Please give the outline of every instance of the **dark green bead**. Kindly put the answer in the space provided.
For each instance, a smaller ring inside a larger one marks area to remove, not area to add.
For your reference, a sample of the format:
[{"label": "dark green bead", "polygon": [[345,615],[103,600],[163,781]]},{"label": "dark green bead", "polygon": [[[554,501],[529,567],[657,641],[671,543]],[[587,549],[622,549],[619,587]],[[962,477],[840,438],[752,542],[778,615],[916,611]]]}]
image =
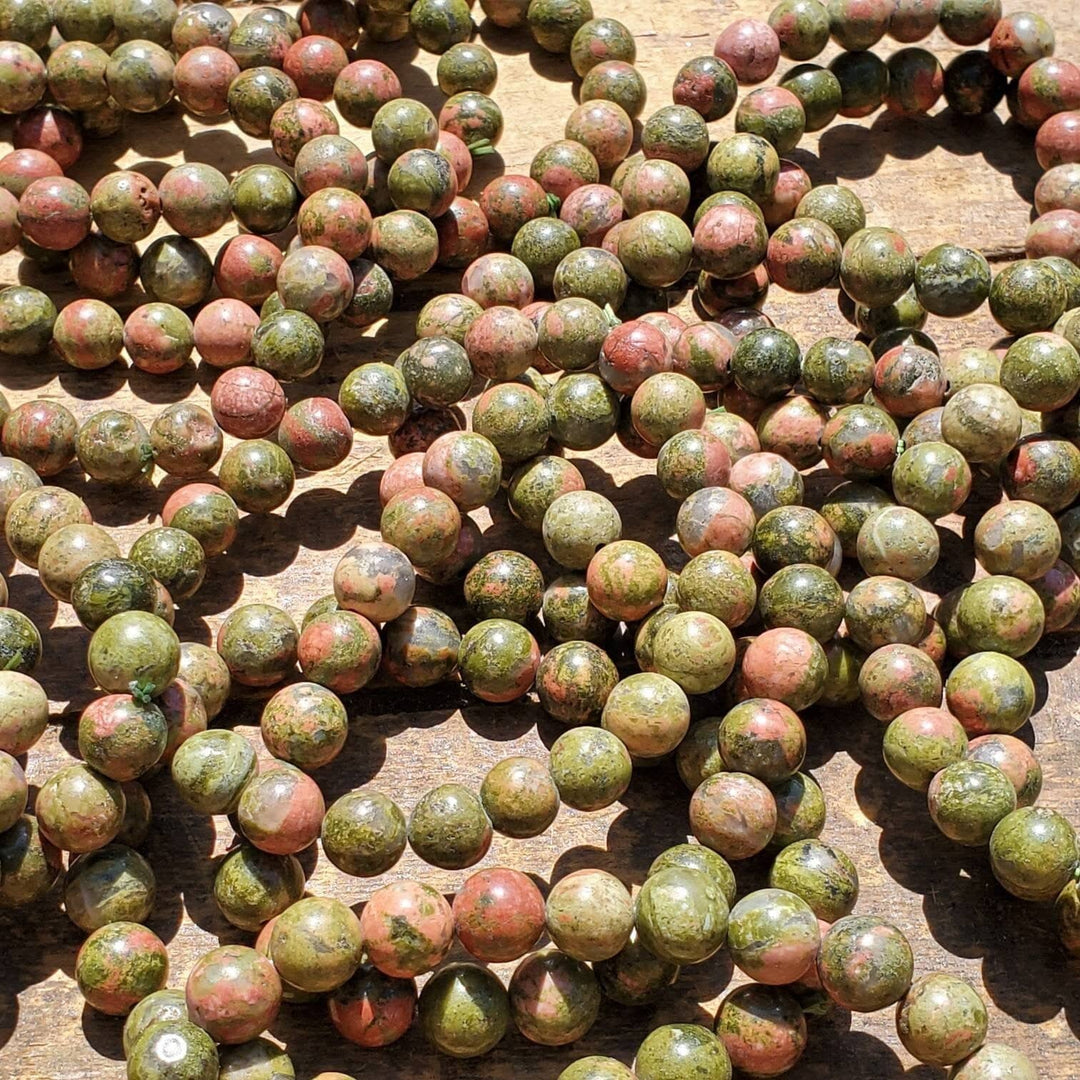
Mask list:
[{"label": "dark green bead", "polygon": [[640,1045],[634,1063],[634,1075],[640,1080],[685,1080],[689,1077],[702,1080],[731,1080],[731,1064],[723,1042],[705,1027],[693,1024],[670,1024],[654,1029]]},{"label": "dark green bead", "polygon": [[792,564],[777,571],[762,587],[759,597],[759,611],[766,627],[788,626],[799,628],[823,643],[833,636],[842,621],[844,607],[843,590],[833,577],[822,567],[806,564]]},{"label": "dark green bead", "polygon": [[831,62],[829,69],[840,83],[841,91],[840,116],[858,118],[870,115],[883,105],[888,86],[888,69],[885,63],[873,53],[867,51],[843,52]]},{"label": "dark green bead", "polygon": [[569,224],[556,218],[544,217],[532,219],[520,227],[514,237],[510,252],[527,266],[537,287],[543,290],[551,289],[557,268],[567,255],[582,246],[577,233]]},{"label": "dark green bead", "polygon": [[409,9],[409,30],[419,46],[427,51],[435,53],[443,53],[453,45],[466,41],[474,29],[468,5],[464,0],[416,0]]},{"label": "dark green bead", "polygon": [[482,858],[491,842],[492,825],[478,797],[460,784],[444,784],[426,793],[417,804],[409,818],[408,833],[409,842],[418,856],[432,865],[449,869],[460,869],[470,866]]},{"label": "dark green bead", "polygon": [[1066,287],[1060,276],[1049,266],[1040,260],[1023,260],[1006,267],[994,277],[990,291],[990,308],[992,316],[1008,333],[1023,334],[1046,329],[1052,326],[1064,312],[1067,299]]},{"label": "dark green bead", "polygon": [[252,165],[241,171],[231,182],[230,189],[233,211],[240,223],[250,231],[259,235],[265,235],[278,232],[286,228],[292,220],[298,205],[299,197],[293,181],[285,171],[275,166],[265,165]]},{"label": "dark green bead", "polygon": [[127,1073],[129,1080],[219,1080],[219,1059],[213,1040],[199,1027],[185,1019],[168,1019],[152,1025],[146,1029],[134,1044],[128,1058]]},{"label": "dark green bead", "polygon": [[269,921],[301,898],[304,891],[304,872],[299,862],[294,855],[276,855],[262,851],[244,842],[224,858],[217,870],[213,886],[214,899],[225,918],[235,926],[253,933],[258,932]]},{"label": "dark green bead", "polygon": [[191,597],[201,585],[206,569],[206,557],[199,541],[181,528],[162,528],[148,530],[132,546],[129,556],[130,560],[141,566],[166,588],[173,600],[182,601]]},{"label": "dark green bead", "polygon": [[803,105],[806,132],[814,132],[827,127],[837,116],[843,101],[843,91],[840,81],[832,71],[815,64],[805,63],[791,68],[779,85],[794,94]]},{"label": "dark green bead", "polygon": [[1079,854],[1076,835],[1072,826],[1060,813],[1045,807],[1025,807],[1014,811],[1000,821],[990,838],[990,862],[994,875],[1008,892],[1024,900],[1042,902],[1054,900],[1074,874]]},{"label": "dark green bead", "polygon": [[731,372],[738,386],[750,394],[764,398],[781,397],[796,384],[800,371],[800,349],[794,338],[783,330],[765,328],[748,333],[738,344],[731,358]]},{"label": "dark green bead", "polygon": [[969,846],[980,846],[989,842],[991,834],[1000,820],[1016,809],[1016,793],[1011,781],[994,766],[971,760],[963,760],[947,766],[933,778],[928,791],[928,805],[931,818],[944,835],[955,842]]},{"label": "dark green bead", "polygon": [[920,302],[925,309],[933,314],[951,318],[963,316],[977,309],[989,297],[991,284],[991,270],[986,260],[979,252],[954,244],[941,244],[928,252],[918,260],[915,277],[915,288]]},{"label": "dark green bead", "polygon": [[428,1040],[441,1052],[456,1058],[473,1058],[486,1053],[499,1043],[505,1034],[510,1022],[510,1006],[505,988],[494,973],[476,964],[458,963],[441,968],[425,985],[418,1001],[418,1023]]},{"label": "dark green bead", "polygon": [[546,51],[557,54],[570,52],[573,39],[578,30],[594,17],[590,0],[534,0],[528,5],[527,20],[529,29],[537,43]]}]

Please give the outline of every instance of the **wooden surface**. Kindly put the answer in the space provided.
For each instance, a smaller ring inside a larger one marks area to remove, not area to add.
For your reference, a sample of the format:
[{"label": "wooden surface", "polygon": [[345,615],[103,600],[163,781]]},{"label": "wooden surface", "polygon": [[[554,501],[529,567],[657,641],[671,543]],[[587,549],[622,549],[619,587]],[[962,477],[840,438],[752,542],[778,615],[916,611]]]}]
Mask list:
[{"label": "wooden surface", "polygon": [[[992,881],[984,851],[959,848],[937,835],[920,796],[895,783],[880,760],[881,725],[857,709],[808,715],[810,767],[829,799],[825,838],[852,854],[863,883],[858,913],[880,912],[900,925],[915,947],[917,973],[941,968],[970,978],[984,990],[991,1012],[990,1037],[1025,1048],[1048,1080],[1067,1080],[1080,1073],[1080,981],[1055,940],[1048,910],[1012,900]],[[880,113],[866,122],[839,122],[792,154],[819,183],[838,179],[860,192],[872,222],[902,227],[918,252],[948,239],[970,244],[999,259],[1020,253],[1038,171],[1029,135],[1006,121],[999,116],[962,128],[942,112],[913,123]],[[177,612],[180,637],[209,643],[223,616],[239,602],[275,601],[299,619],[310,602],[329,590],[333,565],[348,545],[378,529],[378,477],[389,460],[383,441],[358,438],[349,459],[335,471],[301,478],[289,506],[270,516],[245,518],[230,553],[212,561],[204,588]],[[352,730],[343,756],[317,774],[328,802],[353,787],[372,783],[409,809],[427,786],[453,778],[476,788],[492,763],[509,754],[542,754],[561,730],[530,700],[503,707],[481,706],[450,685],[427,695],[372,691],[349,700]],[[674,1020],[711,1023],[719,998],[742,978],[723,954],[686,972],[654,1008],[627,1011],[605,1003],[599,1022],[581,1043],[558,1051],[537,1048],[513,1033],[487,1058],[463,1064],[435,1056],[415,1032],[387,1052],[364,1052],[337,1037],[319,1007],[285,1008],[271,1033],[287,1047],[302,1080],[326,1069],[397,1078],[555,1077],[573,1058],[605,1052],[629,1062],[647,1029]],[[0,915],[0,1077],[45,1080],[120,1077],[123,1072],[119,1022],[84,1009],[71,975],[81,933],[61,914],[57,893],[30,912]],[[670,764],[638,772],[624,800],[591,816],[564,809],[547,835],[523,843],[497,838],[483,865],[514,865],[550,881],[583,866],[600,866],[638,886],[655,853],[686,838],[686,795]],[[172,986],[181,986],[196,957],[219,941],[250,940],[224,922],[211,899],[213,860],[233,839],[225,818],[200,818],[180,805],[166,776],[149,781],[156,821],[147,851],[158,875],[159,901],[150,924],[170,946]],[[498,31],[480,22],[480,35],[501,65],[496,96],[508,120],[498,156],[479,160],[471,195],[499,170],[525,172],[537,147],[559,136],[576,88],[568,62],[531,49],[527,34]],[[14,405],[41,395],[62,399],[81,420],[107,405],[131,410],[148,424],[163,406],[186,397],[204,403],[214,373],[193,367],[162,380],[122,366],[84,375],[44,358],[0,364],[0,385]],[[91,145],[71,174],[88,186],[112,167],[137,167],[156,181],[172,163],[204,160],[231,174],[253,161],[274,161],[267,144],[252,145],[227,123],[197,124],[173,106],[154,116],[130,119],[123,138]],[[88,635],[4,549],[0,556],[13,601],[43,629],[46,657],[37,673],[55,703],[53,723],[27,764],[37,784],[75,751],[75,718],[93,695],[82,661]],[[619,17],[633,30],[651,96],[646,112],[667,102],[675,70],[689,57],[710,53],[714,35],[735,16],[767,16],[770,0],[596,1],[597,14]],[[1047,774],[1042,802],[1080,822],[1080,797],[1071,776],[1080,742],[1076,713],[1080,690],[1074,638],[1057,636],[1027,658],[1039,691],[1039,712],[1023,733],[1036,747]],[[811,1022],[810,1048],[791,1076],[797,1080],[935,1080],[945,1072],[916,1065],[895,1039],[892,1010],[869,1016],[834,1015]],[[675,506],[660,490],[649,464],[633,459],[613,441],[589,456],[575,455],[591,487],[612,497],[623,513],[628,536],[653,542],[676,569],[686,560],[671,536]],[[334,396],[342,375],[364,360],[391,359],[410,342],[415,311],[432,294],[454,287],[448,279],[405,289],[391,318],[360,337],[332,328],[326,362],[312,379],[287,387],[291,402],[316,393]],[[80,493],[125,549],[158,515],[173,482],[156,473],[153,487],[114,493],[69,469],[59,481]],[[776,290],[765,308],[805,346],[824,333],[850,334],[829,293],[799,299]],[[408,42],[375,47],[361,40],[359,52],[393,64],[408,93],[439,109],[433,58]],[[382,883],[339,874],[314,847],[302,855],[311,891],[359,904]],[[519,545],[555,574],[535,539],[514,528],[504,504],[476,514],[488,548]],[[963,322],[932,321],[928,328],[944,347],[992,343],[998,334],[985,311]],[[1053,18],[1060,56],[1080,54],[1080,8],[1052,0],[1028,0],[1027,7]],[[942,564],[927,585],[940,592],[974,573],[970,552],[946,532]],[[0,285],[19,279],[46,289],[62,302],[72,296],[65,275],[43,277],[13,254],[0,259]],[[421,876],[451,893],[465,876],[424,867],[408,853],[389,876]],[[258,702],[231,703],[220,720],[257,739]],[[768,862],[738,864],[740,892],[762,885]],[[928,42],[945,62],[958,51],[937,34]],[[970,522],[995,495],[987,488],[972,499]],[[420,595],[452,608],[460,602],[424,587]],[[824,476],[808,484],[812,502],[832,485]],[[731,116],[712,126],[717,134],[732,130]],[[7,120],[0,130],[0,153],[11,133]],[[698,699],[695,715],[709,715],[710,702]],[[346,130],[368,149],[368,135]],[[227,233],[209,240],[211,255]]]}]

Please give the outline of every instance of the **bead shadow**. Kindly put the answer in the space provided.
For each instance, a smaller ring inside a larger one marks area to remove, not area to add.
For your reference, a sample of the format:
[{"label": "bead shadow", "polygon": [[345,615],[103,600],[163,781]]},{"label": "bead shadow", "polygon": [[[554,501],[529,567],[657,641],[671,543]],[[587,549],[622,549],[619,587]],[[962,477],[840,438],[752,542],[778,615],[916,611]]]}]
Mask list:
[{"label": "bead shadow", "polygon": [[75,760],[81,759],[78,747],[78,724],[80,717],[79,711],[69,709],[59,715],[56,719],[58,723],[58,741],[62,748]]},{"label": "bead shadow", "polygon": [[[7,606],[23,612],[33,612],[33,620],[39,628],[51,626],[59,610],[58,601],[44,590],[36,573],[20,567],[21,572],[11,573],[7,580],[9,598]],[[52,630],[43,637],[43,654],[46,647],[45,643],[46,639],[51,639]]]},{"label": "bead shadow", "polygon": [[[1030,202],[1041,170],[1031,151],[1031,134],[1013,122],[1005,122],[995,115],[959,122],[951,110],[946,108],[928,116],[907,119],[883,111],[869,127],[848,123],[835,123],[820,134],[817,153],[799,149],[787,155],[808,170],[818,184],[867,179],[877,174],[887,157],[911,162],[940,149],[960,158],[979,156],[994,170],[1008,176],[1020,197]],[[1000,253],[986,252],[988,258]]]},{"label": "bead shadow", "polygon": [[260,147],[256,149],[247,146],[241,138],[231,130],[219,129],[208,131],[201,131],[189,137],[183,149],[184,162],[198,162],[212,165],[231,179],[240,170],[254,164],[265,164],[281,167],[283,163],[269,146]]},{"label": "bead shadow", "polygon": [[4,987],[0,992],[0,1050],[4,1047],[10,1040],[16,1029],[19,1017],[19,1001],[17,996]]},{"label": "bead shadow", "polygon": [[320,488],[309,488],[292,500],[285,511],[284,518],[290,530],[300,536],[302,546],[308,550],[329,551],[342,546],[354,536],[359,515],[358,500],[352,496],[351,490],[344,495],[335,489],[324,487]]},{"label": "bead shadow", "polygon": [[[353,454],[348,461],[349,472],[355,474],[355,478],[349,483],[346,493],[351,512],[355,514],[355,525],[372,532],[379,532],[381,507],[378,494],[381,475],[386,463],[382,458],[383,448],[365,446],[361,450],[359,444],[354,444]],[[359,450],[361,456],[353,460]]]},{"label": "bead shadow", "polygon": [[[407,35],[399,40],[392,42],[378,42],[373,40],[366,34],[361,34],[358,42],[353,51],[355,59],[370,58],[379,60],[396,72],[408,66],[412,66],[410,62],[419,55],[419,47],[411,35]],[[403,80],[402,87],[404,96],[408,96],[408,89]]]},{"label": "bead shadow", "polygon": [[0,932],[8,942],[17,943],[18,951],[11,947],[11,955],[0,976],[0,1001],[5,993],[15,994],[52,976],[58,971],[73,979],[76,954],[85,936],[60,909],[61,887],[59,883],[34,907],[35,918],[28,923],[23,910],[13,909],[0,911]]},{"label": "bead shadow", "polygon": [[[91,684],[85,660],[86,651],[90,638],[89,632],[80,626],[56,626],[48,630],[47,645],[43,653],[42,660],[33,676],[43,685],[51,688],[54,697],[68,693],[67,711],[78,713],[99,694]],[[37,623],[37,609],[35,604],[23,610],[29,617]],[[42,589],[42,596],[47,596]],[[50,603],[56,602],[48,598]]]},{"label": "bead shadow", "polygon": [[[1079,988],[1076,971],[1062,964],[1062,952],[1048,904],[1035,907],[1008,895],[998,886],[988,866],[985,849],[971,849],[954,858],[951,870],[939,862],[934,883],[923,899],[923,909],[928,926],[936,941],[955,955],[982,958],[981,979],[989,997],[999,1009],[1022,1023],[1037,1024],[1051,1019],[1066,1007],[1074,1008]],[[1017,958],[1023,957],[1022,970],[1018,970]]]},{"label": "bead shadow", "polygon": [[88,401],[104,401],[118,391],[130,379],[126,363],[119,361],[93,373],[94,378],[87,378],[85,373],[69,367],[59,373],[58,380],[62,388],[70,397]]},{"label": "bead shadow", "polygon": [[190,858],[194,856],[196,866],[206,866],[213,852],[216,836],[216,824],[213,817],[194,813],[177,794],[167,768],[163,768],[144,782],[154,807],[150,830],[144,850],[156,874],[157,889],[155,905],[147,924],[164,942],[169,943],[180,929],[186,905],[190,905],[192,892],[187,873]]},{"label": "bead shadow", "polygon": [[[403,63],[399,66],[395,66],[394,70],[401,82],[404,97],[418,100],[428,107],[437,118],[447,96],[422,68],[410,63]],[[383,62],[389,62],[380,56]]]},{"label": "bead shadow", "polygon": [[478,25],[477,37],[494,55],[517,55],[531,51],[532,39],[525,24],[515,28],[502,28],[489,19],[483,19]]},{"label": "bead shadow", "polygon": [[117,1023],[117,1018],[102,1014],[88,1004],[84,1004],[81,1015],[80,1023],[83,1035],[92,1050],[103,1057],[113,1061],[120,1062],[124,1060],[122,1037],[122,1023]]},{"label": "bead shadow", "polygon": [[922,587],[940,596],[960,585],[970,582],[973,578],[975,570],[975,559],[970,542],[966,543],[954,530],[937,525],[940,548],[940,556],[934,569],[920,581]]},{"label": "bead shadow", "polygon": [[577,76],[569,62],[567,54],[554,54],[533,43],[529,49],[529,63],[533,71],[547,82],[554,83],[573,83],[577,81]]},{"label": "bead shadow", "polygon": [[185,400],[200,381],[200,372],[194,363],[189,362],[177,371],[171,373],[167,376],[154,375],[132,365],[128,370],[128,385],[134,396],[148,403],[162,406]]},{"label": "bead shadow", "polygon": [[[0,357],[0,382],[5,393],[36,390],[48,384],[62,369],[73,370],[47,351],[31,358],[21,357]],[[42,274],[33,261],[23,258],[18,267],[19,283],[32,286],[48,293],[55,291],[55,285],[49,276]]]},{"label": "bead shadow", "polygon": [[396,712],[380,711],[373,707],[377,701],[376,694],[360,693],[343,698],[350,721],[350,734],[340,755],[318,772],[317,777],[327,806],[348,792],[374,782],[378,778],[386,760],[386,742],[406,729],[431,729],[442,725],[455,712],[455,707],[432,708],[430,698],[420,707],[424,711],[410,712],[405,701],[399,701],[394,693]]},{"label": "bead shadow", "polygon": [[831,1080],[838,1075],[853,1074],[871,1076],[878,1080],[902,1080],[907,1077],[919,1076],[919,1080],[945,1076],[944,1072],[932,1069],[928,1075],[922,1067],[909,1075],[896,1053],[878,1037],[867,1032],[850,1029],[850,1014],[845,1015],[839,1010],[833,1010],[824,1018],[810,1020],[813,1029],[806,1052],[799,1062],[796,1075],[802,1080]]},{"label": "bead shadow", "polygon": [[296,518],[290,521],[279,513],[249,514],[241,517],[237,530],[237,536],[230,548],[216,563],[223,563],[228,559],[240,574],[258,578],[271,576],[285,571],[292,565],[300,546],[300,530]]},{"label": "bead shadow", "polygon": [[62,485],[84,500],[97,524],[110,528],[142,522],[149,523],[159,515],[162,502],[158,491],[147,478],[123,487],[100,482],[83,475],[76,464],[66,470],[61,481]]},{"label": "bead shadow", "polygon": [[155,185],[159,185],[165,174],[172,168],[165,162],[149,159],[133,163],[127,167],[131,171],[139,173],[145,176]]},{"label": "bead shadow", "polygon": [[462,718],[472,731],[489,742],[513,741],[523,736],[535,726],[541,712],[540,706],[529,699],[508,705],[472,704],[461,707]]},{"label": "bead shadow", "polygon": [[[807,733],[807,753],[800,770],[810,773],[825,766],[837,752],[846,749],[851,737],[850,728],[852,724],[876,724],[857,703],[842,709],[813,708],[802,716]],[[722,716],[725,710],[720,709],[716,714]]]},{"label": "bead shadow", "polygon": [[[730,986],[735,970],[730,954],[725,947],[702,963],[683,967],[675,984],[661,995],[657,1004],[658,1011],[674,1013],[678,1007],[676,1003],[680,997],[686,997],[692,1002],[709,1002],[721,997]],[[699,1005],[695,1011],[698,1015],[689,1020],[711,1028],[714,1018],[710,1013]]]},{"label": "bead shadow", "polygon": [[193,596],[184,601],[177,609],[175,628],[183,640],[184,636],[182,632],[194,631],[198,635],[194,639],[206,644],[210,643],[212,635],[205,622],[207,616],[218,615],[228,610],[240,600],[244,587],[244,576],[240,564],[227,553],[214,559],[208,571],[208,575],[213,575],[212,585],[206,584]]},{"label": "bead shadow", "polygon": [[[465,193],[468,197],[475,199],[486,185],[493,179],[505,174],[509,171],[501,153],[497,149],[493,152],[481,155],[473,158],[473,172],[468,186]],[[542,294],[543,290],[538,290],[538,299]],[[460,286],[455,282],[454,290]]]}]

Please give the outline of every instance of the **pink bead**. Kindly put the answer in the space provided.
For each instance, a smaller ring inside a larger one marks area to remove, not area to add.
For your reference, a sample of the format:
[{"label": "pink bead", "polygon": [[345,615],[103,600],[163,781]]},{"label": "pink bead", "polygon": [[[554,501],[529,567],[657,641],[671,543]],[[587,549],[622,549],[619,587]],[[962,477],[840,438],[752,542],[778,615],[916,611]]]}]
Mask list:
[{"label": "pink bead", "polygon": [[769,78],[777,68],[780,56],[780,41],[774,30],[766,23],[751,19],[741,19],[727,26],[717,38],[714,48],[714,55],[729,64],[740,83],[747,84],[759,83]]},{"label": "pink bead", "polygon": [[1037,160],[1043,169],[1048,169],[1061,164],[1080,162],[1080,109],[1056,114],[1042,124],[1037,133],[1035,143]]},{"label": "pink bead", "polygon": [[380,506],[384,506],[396,495],[406,490],[425,486],[422,473],[423,461],[425,456],[424,452],[410,452],[395,459],[385,470],[380,480],[379,487]]},{"label": "pink bead", "polygon": [[280,383],[268,372],[255,367],[245,366],[228,369],[218,378],[211,392],[210,401],[214,418],[222,429],[237,438],[248,439],[262,438],[275,430],[285,412],[286,398]]},{"label": "pink bead", "polygon": [[1054,57],[1048,57],[1036,62],[1026,69],[1017,81],[1017,104],[1019,114],[1026,126],[1036,128],[1052,116],[1064,112],[1080,109],[1080,68],[1070,61]]},{"label": "pink bead", "polygon": [[1060,256],[1076,264],[1080,258],[1080,212],[1069,209],[1057,209],[1044,214],[1029,227],[1025,243],[1025,251],[1028,258],[1032,259],[1048,256]]},{"label": "pink bead", "polygon": [[75,116],[52,106],[39,106],[19,115],[16,121],[12,140],[16,149],[36,149],[49,155],[65,170],[73,166],[82,154],[83,138],[79,123]]},{"label": "pink bead", "polygon": [[449,158],[454,168],[459,192],[465,190],[471,180],[473,165],[472,155],[465,142],[459,136],[447,131],[440,131],[438,140],[435,149]]},{"label": "pink bead", "polygon": [[63,175],[63,170],[53,157],[40,150],[26,148],[12,151],[0,159],[0,186],[10,192],[18,199],[29,184],[35,180],[45,177],[58,177]]},{"label": "pink bead", "polygon": [[215,265],[215,282],[219,290],[224,296],[241,300],[254,305],[263,303],[275,290],[277,274],[284,257],[280,249],[269,240],[258,236],[243,234],[231,239],[219,249]]},{"label": "pink bead", "polygon": [[624,209],[621,197],[613,188],[604,184],[586,184],[572,192],[562,203],[559,216],[562,221],[571,225],[577,233],[583,246],[600,246],[606,233],[624,217]]},{"label": "pink bead", "polygon": [[200,311],[194,322],[195,345],[203,360],[214,367],[231,368],[245,363],[249,360],[252,336],[260,321],[254,309],[242,301],[228,298],[220,298],[211,302]]},{"label": "pink bead", "polygon": [[787,159],[781,159],[779,176],[775,187],[771,194],[762,199],[759,205],[768,228],[772,230],[794,217],[799,203],[814,185],[810,176],[801,166]]},{"label": "pink bead", "polygon": [[301,96],[320,101],[328,100],[332,96],[335,80],[348,63],[348,57],[343,47],[331,38],[316,34],[301,38],[292,44],[286,53],[283,62],[283,70],[296,84]]},{"label": "pink bead", "polygon": [[1043,175],[1036,186],[1034,197],[1035,206],[1038,213],[1043,214],[1056,209],[1070,209],[1080,211],[1080,163],[1071,163],[1052,168]]},{"label": "pink bead", "polygon": [[174,87],[177,97],[185,109],[197,116],[204,117],[216,117],[228,112],[227,94],[230,84],[241,72],[235,59],[224,50],[210,46],[201,46],[188,51],[177,60],[173,74]]}]

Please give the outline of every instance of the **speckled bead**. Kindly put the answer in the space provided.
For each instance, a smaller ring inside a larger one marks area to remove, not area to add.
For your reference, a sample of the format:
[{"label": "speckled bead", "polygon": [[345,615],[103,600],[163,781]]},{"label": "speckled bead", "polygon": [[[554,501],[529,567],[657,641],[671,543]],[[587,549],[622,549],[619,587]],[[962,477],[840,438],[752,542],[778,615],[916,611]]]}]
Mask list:
[{"label": "speckled bead", "polygon": [[254,751],[246,739],[232,731],[210,730],[191,736],[176,750],[171,763],[172,777],[182,798],[198,812],[206,814],[232,813],[237,807],[243,788],[254,775],[256,767]]},{"label": "speckled bead", "polygon": [[639,1047],[634,1062],[634,1075],[641,1080],[675,1080],[685,1071],[692,1070],[691,1074],[706,1080],[730,1080],[731,1064],[723,1042],[706,1028],[695,1024],[669,1024],[653,1029]]},{"label": "speckled bead", "polygon": [[552,746],[550,768],[563,802],[575,809],[586,811],[600,809],[612,804],[624,794],[631,780],[632,762],[629,753],[620,739],[610,732],[598,728],[583,727],[571,729],[560,736]]},{"label": "speckled bead", "polygon": [[89,1005],[107,1015],[126,1015],[139,1000],[163,987],[168,973],[168,958],[164,945],[157,936],[145,927],[133,922],[113,922],[94,931],[81,947],[75,961],[75,977],[80,990]]},{"label": "speckled bead", "polygon": [[244,842],[224,858],[217,870],[213,886],[214,899],[223,915],[231,924],[251,933],[256,933],[302,897],[304,890],[304,872],[299,862],[293,855],[279,856],[264,852]]},{"label": "speckled bead", "polygon": [[444,869],[463,869],[479,861],[489,849],[492,837],[492,824],[479,798],[461,784],[443,784],[425,793],[415,806],[409,820],[409,842],[416,854],[426,862]]},{"label": "speckled bead", "polygon": [[386,625],[384,632],[383,670],[404,685],[418,687],[432,686],[448,677],[456,669],[461,637],[453,621],[443,613],[433,608],[416,606],[408,609],[397,619]]},{"label": "speckled bead", "polygon": [[295,665],[298,636],[296,628],[290,617],[281,609],[265,604],[247,604],[235,609],[221,625],[217,638],[217,649],[228,666],[232,678],[243,685],[254,686],[269,686],[282,680]]},{"label": "speckled bead", "polygon": [[771,25],[752,19],[739,19],[727,26],[717,38],[714,47],[714,55],[728,63],[740,83],[747,84],[761,82],[770,77],[775,70],[781,53],[781,43],[776,31]]},{"label": "speckled bead", "polygon": [[629,938],[634,921],[634,911],[627,888],[614,876],[600,870],[581,870],[568,875],[552,886],[546,905],[546,925],[554,944],[576,960],[594,962],[610,959],[622,950]]},{"label": "speckled bead", "polygon": [[229,1044],[244,1043],[258,1036],[274,1022],[281,1002],[281,981],[272,963],[254,949],[239,945],[224,945],[201,956],[189,973],[185,988],[189,1017],[217,1041]]},{"label": "speckled bead", "polygon": [[453,941],[453,917],[449,904],[434,888],[424,884],[406,880],[387,885],[374,893],[362,913],[360,927],[369,960],[384,974],[397,978],[409,978],[432,970],[445,958]]},{"label": "speckled bead", "polygon": [[994,828],[1001,819],[1016,809],[1016,792],[1009,778],[992,766],[966,758],[947,766],[934,776],[927,793],[930,816],[944,835],[955,842],[968,846],[981,846],[988,843]]},{"label": "speckled bead", "polygon": [[823,936],[817,966],[823,988],[836,1003],[855,1012],[870,1012],[887,1006],[902,998],[911,984],[913,961],[911,949],[904,935],[892,924],[872,916],[846,916],[835,923]]},{"label": "speckled bead", "polygon": [[510,1023],[510,1007],[506,991],[498,977],[492,972],[478,965],[458,963],[446,966],[429,980],[421,993],[418,1005],[419,1024],[426,1037],[439,1051],[455,1058],[473,1058],[486,1053],[501,1041]]},{"label": "speckled bead", "polygon": [[956,608],[957,625],[964,640],[970,648],[997,651],[1013,657],[1019,657],[1030,651],[1040,639],[1044,630],[1045,616],[1037,593],[1026,583],[1003,575],[994,575],[976,582],[966,589]]},{"label": "speckled bead", "polygon": [[946,686],[946,699],[949,709],[971,735],[998,734],[1011,734],[1024,725],[1033,710],[1035,698],[1034,684],[1023,665],[1011,657],[997,652],[977,652],[960,661],[949,676]]},{"label": "speckled bead", "polygon": [[949,765],[962,759],[967,751],[967,737],[964,730],[954,717],[943,709],[922,707],[910,710],[897,716],[886,730],[883,741],[883,751],[886,764],[895,777],[914,790],[926,790],[935,774]]},{"label": "speckled bead", "polygon": [[315,993],[332,990],[347,981],[359,966],[362,950],[362,940],[359,920],[349,907],[336,899],[309,897],[297,902],[277,917],[270,940],[270,957],[282,980],[302,990]]},{"label": "speckled bead", "polygon": [[1039,260],[1022,260],[1006,267],[993,278],[990,291],[990,312],[994,319],[1010,334],[1026,334],[1047,329],[1052,326],[1065,310],[1067,291],[1062,279],[1051,266]]},{"label": "speckled bead", "polygon": [[752,1076],[781,1074],[792,1068],[802,1055],[807,1043],[806,1022],[799,1001],[784,988],[751,984],[738,988],[727,995],[722,1003],[716,1019],[716,1034],[734,1066]]},{"label": "speckled bead", "polygon": [[1074,873],[1078,855],[1076,835],[1073,828],[1063,816],[1052,809],[1040,807],[1024,807],[1014,811],[999,822],[990,839],[990,866],[999,883],[1014,896],[1033,902],[1044,902],[1054,900]]},{"label": "speckled bead", "polygon": [[859,879],[856,867],[846,853],[814,838],[804,838],[784,847],[777,856],[769,875],[769,883],[773,888],[785,890],[801,897],[811,908],[817,918],[831,923],[849,914],[857,902],[859,891]]},{"label": "speckled bead", "polygon": [[690,806],[691,830],[700,842],[728,859],[748,858],[764,849],[772,837],[777,821],[776,803],[769,789],[756,778],[741,773],[718,773],[706,779],[694,793]]}]

